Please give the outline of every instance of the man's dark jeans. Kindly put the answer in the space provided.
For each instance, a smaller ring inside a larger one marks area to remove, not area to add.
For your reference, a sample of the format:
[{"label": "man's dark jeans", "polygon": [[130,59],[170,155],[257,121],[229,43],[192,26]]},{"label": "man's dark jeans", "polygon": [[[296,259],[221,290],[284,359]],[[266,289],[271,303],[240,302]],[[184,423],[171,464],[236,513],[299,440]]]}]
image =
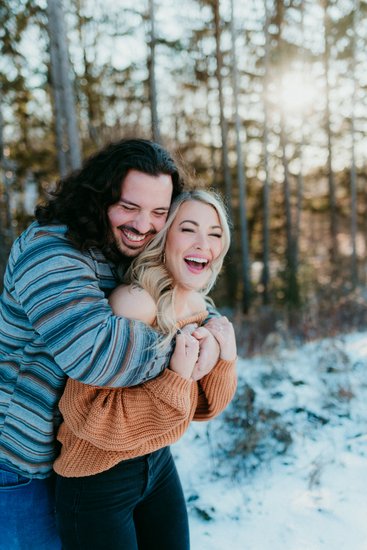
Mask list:
[{"label": "man's dark jeans", "polygon": [[0,549],[5,550],[60,550],[61,544],[56,529],[54,495],[55,478],[53,475],[46,479],[32,479],[22,476],[7,466],[0,464]]},{"label": "man's dark jeans", "polygon": [[189,537],[187,511],[180,481],[169,448],[164,448],[148,455],[124,461],[107,471],[96,475],[77,478],[68,478],[57,476],[56,502],[57,520],[64,550],[154,550],[189,550]]}]

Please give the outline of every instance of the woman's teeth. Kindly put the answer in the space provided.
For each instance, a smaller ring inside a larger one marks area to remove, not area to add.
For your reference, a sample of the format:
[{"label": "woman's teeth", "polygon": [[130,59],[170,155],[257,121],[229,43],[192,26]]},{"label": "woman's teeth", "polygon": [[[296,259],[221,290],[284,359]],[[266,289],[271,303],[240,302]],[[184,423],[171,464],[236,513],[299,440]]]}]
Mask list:
[{"label": "woman's teeth", "polygon": [[192,267],[204,269],[207,264],[208,264],[208,260],[204,258],[192,257],[187,257],[183,259],[185,260],[185,262],[192,266]]}]

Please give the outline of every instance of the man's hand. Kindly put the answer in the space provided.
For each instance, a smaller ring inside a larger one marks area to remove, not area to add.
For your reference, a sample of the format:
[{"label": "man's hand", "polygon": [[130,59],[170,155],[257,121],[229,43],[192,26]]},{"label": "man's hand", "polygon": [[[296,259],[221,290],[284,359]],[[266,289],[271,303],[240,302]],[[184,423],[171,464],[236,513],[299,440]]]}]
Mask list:
[{"label": "man's hand", "polygon": [[200,379],[211,371],[219,359],[220,350],[219,345],[215,338],[207,328],[203,327],[198,327],[192,334],[199,342],[199,356],[192,373],[191,378],[196,381]]}]

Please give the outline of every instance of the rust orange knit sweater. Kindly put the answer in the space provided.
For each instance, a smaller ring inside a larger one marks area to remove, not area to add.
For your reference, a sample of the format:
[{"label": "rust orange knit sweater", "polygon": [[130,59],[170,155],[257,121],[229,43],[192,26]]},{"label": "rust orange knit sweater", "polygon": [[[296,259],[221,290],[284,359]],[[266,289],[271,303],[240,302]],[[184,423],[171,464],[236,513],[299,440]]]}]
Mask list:
[{"label": "rust orange knit sweater", "polygon": [[[78,477],[92,475],[109,469],[121,461],[149,453],[174,443],[183,435],[192,420],[209,420],[223,411],[235,393],[237,381],[235,366],[235,361],[219,360],[210,373],[197,382],[185,379],[168,368],[156,378],[138,386],[125,388],[108,388],[85,385],[75,380],[69,379],[59,405],[64,419],[57,436],[62,445],[62,450],[54,465],[55,472],[65,477]],[[177,324],[181,327],[190,322],[201,323],[206,316],[204,312]]]}]

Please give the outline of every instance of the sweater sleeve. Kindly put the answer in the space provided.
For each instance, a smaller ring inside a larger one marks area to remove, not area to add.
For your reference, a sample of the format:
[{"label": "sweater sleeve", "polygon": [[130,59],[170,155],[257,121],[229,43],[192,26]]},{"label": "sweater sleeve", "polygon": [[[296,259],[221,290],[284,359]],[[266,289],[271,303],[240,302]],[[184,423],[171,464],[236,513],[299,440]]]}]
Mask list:
[{"label": "sweater sleeve", "polygon": [[211,372],[198,381],[199,390],[198,403],[193,420],[200,421],[205,421],[215,417],[223,411],[232,399],[235,393],[237,385],[236,365],[236,361],[225,361],[220,359]]},{"label": "sweater sleeve", "polygon": [[57,365],[67,376],[89,384],[104,386],[130,386],[142,383],[161,372],[169,363],[171,348],[157,352],[156,345],[160,337],[158,333],[143,323],[114,315],[100,287],[95,271],[84,254],[78,251],[64,235],[45,231],[40,231],[28,242],[21,246],[17,259],[13,267],[14,299],[21,305],[32,327],[49,349]]},{"label": "sweater sleeve", "polygon": [[196,408],[198,388],[194,382],[184,379],[175,373],[167,369],[157,378],[137,387],[112,389],[88,386],[70,379],[67,384],[59,405],[67,428],[77,437],[87,441],[97,447],[106,451],[131,450],[141,446],[149,441],[170,431],[193,415],[193,403]]}]

